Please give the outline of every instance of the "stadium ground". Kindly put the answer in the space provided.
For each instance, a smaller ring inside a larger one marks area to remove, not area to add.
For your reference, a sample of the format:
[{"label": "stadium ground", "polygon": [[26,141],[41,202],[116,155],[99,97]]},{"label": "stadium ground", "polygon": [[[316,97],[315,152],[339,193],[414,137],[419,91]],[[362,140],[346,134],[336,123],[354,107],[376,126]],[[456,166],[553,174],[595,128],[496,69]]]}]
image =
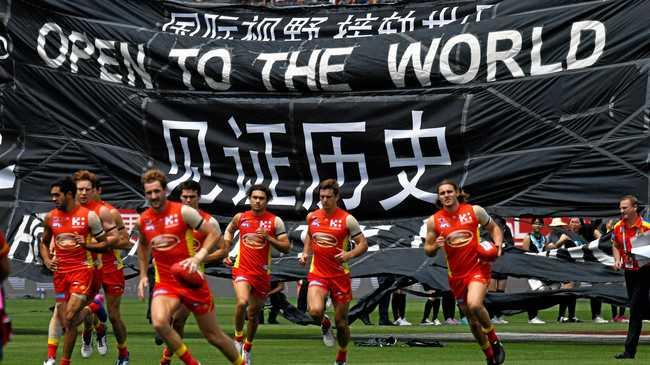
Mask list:
[{"label": "stadium ground", "polygon": [[[336,350],[324,347],[320,339],[318,328],[314,326],[304,327],[292,324],[280,317],[280,325],[260,325],[253,353],[255,365],[296,364],[332,364]],[[6,349],[3,365],[15,365],[41,364],[46,352],[47,325],[50,314],[48,307],[52,305],[52,300],[24,299],[8,300],[8,308],[13,320],[15,336]],[[573,365],[620,364],[612,358],[614,354],[622,350],[622,345],[576,343],[569,338],[559,342],[506,342],[509,364],[569,364]],[[476,343],[445,340],[443,348],[420,348],[400,347],[378,348],[350,346],[350,364],[482,364],[484,360]],[[131,352],[131,365],[157,365],[161,348],[154,344],[152,330],[145,318],[146,305],[133,299],[124,299],[123,314],[129,330],[128,344]],[[623,324],[596,324],[589,322],[570,324],[558,324],[553,321],[556,315],[557,307],[540,312],[540,317],[549,322],[545,325],[529,325],[525,314],[508,317],[510,324],[497,326],[497,332],[536,334],[530,336],[531,340],[539,334],[550,333],[592,333],[605,335],[624,333],[627,326]],[[428,326],[390,327],[366,326],[356,321],[352,328],[352,333],[355,338],[378,335],[412,336],[417,334],[445,338],[451,334],[469,333],[466,326]],[[193,352],[204,364],[226,364],[226,360],[201,338],[192,319],[186,332],[188,337],[187,342]],[[73,364],[106,365],[114,363],[114,337],[109,333],[109,355],[102,357],[95,352],[90,359],[81,359],[77,345],[73,359]],[[232,334],[233,299],[216,299],[218,319],[228,333]],[[419,322],[423,306],[423,301],[409,299],[406,318],[412,322]],[[648,363],[650,359],[650,344],[641,344],[636,360],[624,363]],[[578,318],[590,318],[589,301],[579,301]],[[604,304],[603,311],[608,317],[609,306]],[[372,321],[376,323],[378,318],[373,317]]]}]

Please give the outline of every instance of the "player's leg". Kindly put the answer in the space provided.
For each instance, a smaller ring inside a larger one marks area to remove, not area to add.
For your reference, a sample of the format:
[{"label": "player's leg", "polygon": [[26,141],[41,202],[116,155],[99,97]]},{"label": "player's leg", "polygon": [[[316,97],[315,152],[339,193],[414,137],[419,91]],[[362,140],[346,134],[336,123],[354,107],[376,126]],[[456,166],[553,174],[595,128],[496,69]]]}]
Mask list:
[{"label": "player's leg", "polygon": [[238,351],[233,340],[223,332],[218,323],[214,312],[214,308],[211,308],[207,313],[195,313],[195,318],[199,327],[199,328],[209,343],[218,348],[227,359],[233,364],[240,365],[245,363],[242,357]]},{"label": "player's leg", "polygon": [[48,334],[47,359],[44,363],[44,365],[53,365],[55,364],[59,341],[63,333],[63,328],[59,316],[58,309],[59,303],[57,302],[54,307],[48,328]]},{"label": "player's leg", "polygon": [[247,312],[247,328],[246,337],[242,349],[242,354],[247,364],[252,363],[251,357],[251,353],[253,345],[253,341],[259,324],[259,314],[266,301],[266,297],[261,295],[256,295],[254,289],[249,298]]},{"label": "player's leg", "polygon": [[323,280],[310,280],[307,295],[307,300],[308,312],[313,319],[315,323],[320,323],[323,341],[326,346],[331,347],[335,346],[335,340],[332,331],[332,324],[329,318],[325,314],[325,308],[328,292],[329,294],[329,288],[326,283],[323,283]]},{"label": "player's leg", "polygon": [[200,364],[192,355],[180,336],[171,326],[172,316],[180,306],[181,302],[179,298],[174,296],[160,295],[155,295],[155,290],[151,305],[151,316],[152,324],[156,332],[165,342],[168,348],[173,352],[186,364],[191,365],[195,365]]},{"label": "player's leg", "polygon": [[95,319],[96,319],[94,315],[88,315],[83,321],[82,339],[81,350],[80,348],[82,358],[89,358],[92,354],[93,350],[92,343],[92,333],[94,325]]},{"label": "player's leg", "polygon": [[[182,339],[184,336],[184,327],[190,312],[186,306],[181,304],[173,315],[172,323],[172,327],[179,335]],[[164,346],[163,351],[160,362],[161,365],[166,365],[170,364],[173,353],[167,346]]]},{"label": "player's leg", "polygon": [[489,314],[483,303],[487,290],[487,283],[480,281],[471,281],[468,286],[467,293],[467,302],[468,310],[477,324],[482,335],[482,337],[479,343],[483,349],[486,340],[492,349],[495,364],[502,364],[505,360],[505,351],[496,334],[494,326],[491,322]]},{"label": "player's leg", "polygon": [[[121,316],[121,292],[118,296],[116,292],[107,292],[106,299],[108,310],[108,318],[111,323],[116,340],[116,345],[118,352],[118,359],[117,364],[120,364],[120,360],[123,362],[129,360],[129,354],[127,346],[127,331],[126,326]],[[105,330],[104,333],[104,345],[106,345],[105,341]]]},{"label": "player's leg", "polygon": [[77,336],[77,327],[91,312],[85,306],[87,300],[87,296],[76,293],[71,293],[68,301],[64,304],[59,306],[60,310],[60,317],[62,321],[64,329],[64,339],[63,354],[61,362],[61,365],[66,365],[70,364],[70,360]]},{"label": "player's leg", "polygon": [[338,350],[335,362],[337,364],[346,364],[347,360],[347,348],[350,338],[350,331],[348,321],[349,301],[345,302],[339,302],[334,299],[335,320],[335,324],[337,331],[337,336]]},{"label": "player's leg", "polygon": [[251,295],[252,287],[248,281],[242,276],[239,276],[233,280],[233,286],[236,298],[235,313],[234,323],[235,325],[235,331],[234,338],[236,342],[236,345],[239,350],[243,347],[244,337],[243,331],[245,318],[247,314],[247,308]]}]

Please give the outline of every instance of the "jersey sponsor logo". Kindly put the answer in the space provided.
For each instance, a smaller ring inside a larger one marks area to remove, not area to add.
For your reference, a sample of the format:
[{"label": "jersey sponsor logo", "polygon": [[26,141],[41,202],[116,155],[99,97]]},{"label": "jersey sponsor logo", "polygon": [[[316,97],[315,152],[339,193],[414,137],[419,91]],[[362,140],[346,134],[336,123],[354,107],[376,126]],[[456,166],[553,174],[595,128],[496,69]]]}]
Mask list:
[{"label": "jersey sponsor logo", "polygon": [[80,247],[78,243],[77,244],[77,239],[78,235],[73,233],[62,233],[56,236],[55,243],[57,247],[63,250],[71,250]]},{"label": "jersey sponsor logo", "polygon": [[253,249],[261,249],[265,247],[266,243],[265,239],[261,237],[256,233],[247,233],[242,237],[242,241],[244,244],[246,246]]},{"label": "jersey sponsor logo", "polygon": [[165,216],[165,226],[168,227],[174,226],[178,225],[179,221],[178,216],[177,214],[171,214],[173,215]]},{"label": "jersey sponsor logo", "polygon": [[471,231],[467,230],[456,230],[447,235],[446,240],[447,244],[452,247],[461,247],[466,245],[470,243],[474,237],[474,235]]},{"label": "jersey sponsor logo", "polygon": [[84,217],[73,217],[71,223],[73,227],[84,227],[86,224],[86,218]]},{"label": "jersey sponsor logo", "polygon": [[59,217],[53,217],[52,220],[52,228],[61,228],[62,226],[62,224]]},{"label": "jersey sponsor logo", "polygon": [[463,213],[459,215],[459,222],[462,224],[472,223],[473,221],[473,220],[470,213]]},{"label": "jersey sponsor logo", "polygon": [[180,243],[180,238],[174,235],[170,234],[162,234],[154,237],[151,241],[151,248],[160,251],[165,251],[170,250]]},{"label": "jersey sponsor logo", "polygon": [[340,219],[332,219],[330,222],[329,226],[332,228],[340,229],[342,226],[342,220]]},{"label": "jersey sponsor logo", "polygon": [[450,227],[450,223],[445,219],[443,218],[439,218],[439,227],[442,229]]},{"label": "jersey sponsor logo", "polygon": [[317,245],[321,247],[326,248],[336,247],[338,242],[336,238],[332,235],[327,233],[317,232],[312,235],[312,241],[316,243]]}]

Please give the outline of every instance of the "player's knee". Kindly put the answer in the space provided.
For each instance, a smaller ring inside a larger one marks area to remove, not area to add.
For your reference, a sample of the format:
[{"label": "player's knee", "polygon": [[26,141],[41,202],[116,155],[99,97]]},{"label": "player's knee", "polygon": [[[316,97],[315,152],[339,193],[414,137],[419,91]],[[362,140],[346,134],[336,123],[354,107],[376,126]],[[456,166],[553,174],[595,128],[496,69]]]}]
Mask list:
[{"label": "player's knee", "polygon": [[109,311],[108,315],[109,321],[113,324],[121,322],[121,316],[119,312],[120,311]]},{"label": "player's knee", "polygon": [[323,308],[313,308],[313,307],[308,310],[310,316],[315,319],[319,319],[323,317]]},{"label": "player's knee", "polygon": [[237,298],[236,303],[236,307],[237,305],[238,309],[244,309],[246,308],[248,304],[248,300],[245,298]]},{"label": "player's knee", "polygon": [[336,319],[335,320],[335,326],[339,331],[342,330],[346,329],[348,326],[347,319],[345,318],[338,318]]}]

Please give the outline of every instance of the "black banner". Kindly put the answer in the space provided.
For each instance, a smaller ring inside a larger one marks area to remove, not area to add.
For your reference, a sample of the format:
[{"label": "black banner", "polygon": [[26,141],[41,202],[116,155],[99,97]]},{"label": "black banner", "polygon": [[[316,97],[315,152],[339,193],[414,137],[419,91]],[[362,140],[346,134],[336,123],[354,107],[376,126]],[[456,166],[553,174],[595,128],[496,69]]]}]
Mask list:
[{"label": "black banner", "polygon": [[[85,167],[103,179],[104,198],[118,207],[136,209],[144,204],[138,175],[150,167],[159,167],[169,175],[172,188],[188,178],[199,181],[203,189],[202,208],[225,219],[247,207],[243,191],[250,183],[267,183],[275,196],[269,208],[288,221],[298,222],[316,206],[315,186],[320,179],[334,177],[342,184],[342,205],[369,227],[389,227],[386,242],[410,242],[420,235],[422,219],[434,212],[434,185],[445,177],[456,179],[471,196],[471,201],[503,216],[536,215],[614,216],[620,195],[636,194],[644,205],[648,200],[649,106],[647,1],[580,1],[568,5],[561,1],[515,1],[412,3],[386,6],[303,9],[213,8],[157,1],[17,1],[6,4],[0,25],[0,137],[0,221],[12,244],[11,257],[28,264],[37,262],[35,254],[40,215],[52,208],[47,191],[52,180]],[[328,17],[316,38],[284,41],[284,29],[297,18]],[[379,17],[369,37],[336,37],[341,22],[370,15]],[[242,22],[233,38],[205,35],[208,15],[238,17]],[[380,33],[381,23],[396,12],[402,18],[414,10],[413,30]],[[258,18],[251,31],[276,31],[275,40],[243,41],[248,31],[244,24]],[[180,13],[199,13],[200,30],[181,24]],[[456,20],[426,28],[424,18],[446,19],[456,6]],[[284,19],[274,28],[257,27],[270,16]]]}]

